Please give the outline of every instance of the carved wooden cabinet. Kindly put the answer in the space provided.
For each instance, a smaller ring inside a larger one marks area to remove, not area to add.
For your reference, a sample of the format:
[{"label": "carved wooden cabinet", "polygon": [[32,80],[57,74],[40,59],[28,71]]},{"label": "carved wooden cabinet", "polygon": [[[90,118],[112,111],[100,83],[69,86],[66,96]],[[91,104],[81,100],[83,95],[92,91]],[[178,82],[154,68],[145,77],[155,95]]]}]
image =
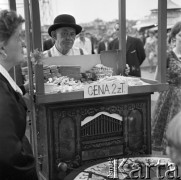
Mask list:
[{"label": "carved wooden cabinet", "polygon": [[39,166],[42,179],[53,180],[59,180],[61,172],[58,167],[60,162],[64,162],[68,165],[68,169],[73,169],[83,165],[88,162],[97,160],[103,158],[107,158],[118,156],[145,154],[151,154],[151,148],[150,125],[151,123],[150,116],[151,93],[144,93],[142,94],[137,94],[96,98],[67,101],[61,101],[57,103],[53,103],[37,104],[37,121]]}]

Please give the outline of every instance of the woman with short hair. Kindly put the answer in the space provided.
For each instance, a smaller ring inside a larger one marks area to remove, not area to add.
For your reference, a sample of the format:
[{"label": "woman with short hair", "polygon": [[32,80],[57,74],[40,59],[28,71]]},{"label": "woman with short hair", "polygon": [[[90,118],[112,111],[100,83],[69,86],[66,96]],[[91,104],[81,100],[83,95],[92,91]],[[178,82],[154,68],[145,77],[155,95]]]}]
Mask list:
[{"label": "woman with short hair", "polygon": [[22,41],[20,36],[22,28],[22,24],[24,20],[21,16],[17,15],[15,11],[2,10],[0,13],[0,180],[38,180],[35,163],[35,158],[33,157],[32,150],[30,144],[28,140],[25,136],[26,122],[26,112],[27,108],[25,103],[22,97],[23,93],[11,77],[8,72],[12,67],[22,62],[24,59],[22,52]]},{"label": "woman with short hair", "polygon": [[175,41],[175,47],[167,53],[167,67],[166,72],[167,82],[169,85],[168,90],[167,90],[160,92],[160,94],[156,104],[154,114],[153,112],[152,129],[152,138],[153,144],[152,149],[155,151],[163,151],[164,155],[165,154],[167,141],[166,138],[166,132],[168,124],[176,114],[180,111],[181,111],[181,21],[174,25],[171,31],[170,38],[171,36],[171,41]]}]

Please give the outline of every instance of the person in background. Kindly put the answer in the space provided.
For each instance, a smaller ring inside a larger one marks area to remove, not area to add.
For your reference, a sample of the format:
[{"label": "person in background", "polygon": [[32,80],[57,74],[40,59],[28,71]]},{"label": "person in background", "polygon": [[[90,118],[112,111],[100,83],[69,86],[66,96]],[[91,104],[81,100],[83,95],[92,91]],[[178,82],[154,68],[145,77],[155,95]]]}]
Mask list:
[{"label": "person in background", "polygon": [[171,32],[167,32],[167,51],[172,50],[174,48],[175,48],[176,43],[175,45],[175,39],[171,38],[170,33]]},{"label": "person in background", "polygon": [[89,38],[85,37],[85,29],[82,29],[82,30],[75,40],[74,45],[74,47],[80,48],[85,50],[87,53],[88,54],[92,54],[92,47],[91,40]]},{"label": "person in background", "polygon": [[150,35],[146,38],[145,47],[144,45],[146,56],[146,57],[148,61],[150,68],[150,73],[154,72],[154,59],[157,54],[157,39],[156,39],[154,31],[152,31],[150,30],[148,34]]},{"label": "person in background", "polygon": [[139,31],[139,37],[141,40],[143,44],[144,47],[146,41],[145,32],[143,31]]},{"label": "person in background", "polygon": [[179,176],[181,176],[181,130],[181,112],[180,112],[169,122],[168,127],[166,131],[167,146],[166,147],[166,153],[170,158],[175,165],[177,165],[178,169]]},{"label": "person in background", "polygon": [[55,42],[53,38],[50,38],[46,40],[43,42],[43,51],[44,51],[48,50],[54,46]]},{"label": "person in background", "polygon": [[109,48],[109,43],[108,36],[106,35],[104,35],[102,39],[98,44],[98,48],[97,52],[99,55],[101,51],[107,51]]},{"label": "person in background", "polygon": [[[143,45],[143,44],[139,38],[137,38],[126,35],[126,63],[129,65],[130,69],[129,75],[132,76],[142,77],[141,76],[141,72],[140,67],[144,60],[145,60],[146,54],[145,56],[145,51]],[[117,38],[116,38],[111,42],[110,43],[110,50],[119,49],[119,41],[118,36],[117,34]],[[119,26],[118,22],[115,26],[115,29],[117,33],[119,33]]]},{"label": "person in background", "polygon": [[109,41],[109,48],[108,49],[110,50],[119,49],[119,43],[118,34],[119,28],[119,24],[116,24],[114,28],[115,28],[115,30],[112,34],[112,36]]},{"label": "person in background", "polygon": [[[168,90],[167,90],[160,92],[155,108],[153,113],[152,124],[152,149],[155,151],[162,151],[165,155],[166,145],[166,135],[165,135],[168,124],[177,113],[181,111],[181,58],[181,21],[177,23],[173,26],[173,27],[170,34],[171,41],[175,41],[175,47],[167,53],[167,67],[166,72],[167,82],[169,85]],[[156,78],[157,80],[157,76],[156,74]]]},{"label": "person in background", "polygon": [[25,135],[26,123],[26,114],[27,108],[25,103],[22,97],[23,93],[22,91],[11,77],[8,72],[12,67],[20,63],[24,60],[22,49],[22,41],[20,36],[22,29],[22,24],[24,20],[21,16],[17,15],[15,11],[3,10],[0,13],[0,180],[38,180],[36,169],[35,159],[32,153],[32,150],[29,142]]},{"label": "person in background", "polygon": [[58,15],[54,20],[54,24],[50,26],[48,30],[48,34],[53,38],[55,42],[54,46],[50,49],[46,51],[43,52],[44,56],[44,57],[61,56],[65,55],[69,56],[74,55],[79,55],[88,54],[84,50],[80,48],[74,47],[73,46],[76,36],[77,35],[82,31],[82,27],[79,25],[77,25],[74,17],[70,15],[66,14],[60,14],[62,15]]},{"label": "person in background", "polygon": [[86,32],[86,36],[89,40],[90,38],[92,49],[92,50],[91,54],[95,54],[95,52],[94,52],[97,41],[96,37],[91,34],[92,33]]}]

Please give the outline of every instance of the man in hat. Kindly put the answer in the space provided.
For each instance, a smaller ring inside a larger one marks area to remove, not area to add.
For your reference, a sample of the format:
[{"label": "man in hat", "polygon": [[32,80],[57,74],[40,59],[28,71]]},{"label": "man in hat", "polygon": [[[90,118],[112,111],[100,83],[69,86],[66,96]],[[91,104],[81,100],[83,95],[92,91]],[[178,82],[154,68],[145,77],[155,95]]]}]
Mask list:
[{"label": "man in hat", "polygon": [[54,20],[54,24],[49,27],[48,31],[49,35],[53,38],[55,42],[54,46],[50,49],[46,51],[44,51],[44,56],[46,57],[69,55],[68,56],[74,55],[78,55],[87,54],[84,50],[79,48],[73,47],[76,35],[77,35],[82,31],[82,27],[79,25],[77,25],[74,17],[70,15],[66,14],[61,14],[63,15],[58,15]]}]

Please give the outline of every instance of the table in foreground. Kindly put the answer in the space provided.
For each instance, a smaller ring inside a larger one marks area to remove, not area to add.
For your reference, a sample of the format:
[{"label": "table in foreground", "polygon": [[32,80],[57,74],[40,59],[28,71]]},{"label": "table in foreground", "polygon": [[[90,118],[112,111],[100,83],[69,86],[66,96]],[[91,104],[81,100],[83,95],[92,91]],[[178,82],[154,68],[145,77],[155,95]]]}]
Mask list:
[{"label": "table in foreground", "polygon": [[163,157],[150,156],[130,157],[126,157],[126,156],[123,158],[110,159],[106,160],[92,163],[84,166],[71,172],[64,180],[105,180],[114,179],[118,180],[129,179],[155,179],[153,180],[160,179],[167,179],[175,177],[175,178],[178,177],[178,172],[176,168],[175,164],[171,164],[171,160],[169,158],[162,156]]}]

